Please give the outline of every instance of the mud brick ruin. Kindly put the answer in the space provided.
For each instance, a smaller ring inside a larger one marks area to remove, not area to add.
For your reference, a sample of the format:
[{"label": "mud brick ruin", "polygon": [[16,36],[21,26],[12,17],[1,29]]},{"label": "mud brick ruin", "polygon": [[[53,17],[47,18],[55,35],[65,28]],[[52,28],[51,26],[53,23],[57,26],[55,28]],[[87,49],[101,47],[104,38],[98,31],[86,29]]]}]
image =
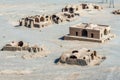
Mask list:
[{"label": "mud brick ruin", "polygon": [[15,42],[17,41],[13,41],[10,43],[5,45],[1,50],[2,51],[27,51],[31,53],[33,52],[34,53],[41,52],[45,49],[42,47],[40,47],[36,45],[32,46],[28,45],[30,44],[24,43],[23,41]]},{"label": "mud brick ruin", "polygon": [[62,22],[69,21],[67,22],[74,20],[75,19],[75,15],[67,12],[58,12],[60,13],[56,13],[52,15],[41,15],[43,16],[39,15],[29,17],[23,18],[20,20],[19,21],[19,26],[24,26],[30,28],[42,28],[47,26],[51,24],[58,24]]},{"label": "mud brick ruin", "polygon": [[50,24],[52,24],[51,16],[47,15],[38,15],[34,16],[23,18],[19,21],[19,25],[22,26],[24,26],[30,28],[36,27],[37,28],[41,28],[46,26]]},{"label": "mud brick ruin", "polygon": [[118,15],[120,15],[120,9],[116,10],[111,13]]},{"label": "mud brick ruin", "polygon": [[93,4],[75,4],[73,5],[68,5],[64,7],[66,8],[62,8],[62,12],[54,13],[56,14],[46,15],[47,14],[42,15],[30,16],[23,18],[20,20],[19,21],[19,26],[24,26],[30,28],[42,28],[47,26],[51,24],[58,24],[62,22],[69,21],[67,22],[72,21],[76,19],[76,16],[80,16],[81,13],[80,12],[81,10],[88,9],[90,10],[95,9],[101,10],[102,8],[103,7]]},{"label": "mud brick ruin", "polygon": [[95,9],[99,10],[104,9],[100,6],[95,4],[90,4],[84,3],[86,4],[81,4],[69,5],[65,6],[62,10],[62,12],[64,12],[75,13],[76,15],[80,15],[80,11],[86,9],[92,10]]},{"label": "mud brick ruin", "polygon": [[73,14],[66,12],[59,12],[61,13],[57,13],[52,15],[52,21],[57,24],[61,23],[62,22],[69,21],[67,22],[74,20],[75,18],[75,14]]},{"label": "mud brick ruin", "polygon": [[89,23],[81,23],[83,24],[78,24],[70,27],[69,30],[69,35],[64,36],[64,39],[67,40],[76,40],[87,41],[98,42],[102,43],[108,40],[109,40],[114,37],[114,34],[111,33],[111,27],[108,25],[93,24]]},{"label": "mud brick ruin", "polygon": [[83,49],[68,51],[69,52],[64,52],[59,59],[59,62],[58,63],[66,64],[75,65],[85,66],[90,65],[94,65],[92,66],[97,65],[102,64],[100,63],[106,59],[106,57],[104,56],[98,55],[97,51],[93,51],[85,48],[81,48]]}]

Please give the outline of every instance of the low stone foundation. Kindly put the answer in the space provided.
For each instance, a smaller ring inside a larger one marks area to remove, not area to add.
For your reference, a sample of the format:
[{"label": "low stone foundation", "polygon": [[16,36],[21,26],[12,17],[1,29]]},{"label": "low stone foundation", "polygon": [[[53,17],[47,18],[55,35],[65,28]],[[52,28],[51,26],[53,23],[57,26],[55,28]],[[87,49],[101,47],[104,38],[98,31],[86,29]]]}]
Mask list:
[{"label": "low stone foundation", "polygon": [[85,37],[73,36],[68,35],[64,36],[64,40],[73,40],[86,41],[94,42],[103,43],[111,39],[112,38],[116,37],[115,36],[114,34],[110,34],[109,37],[102,39],[97,39],[89,38]]}]

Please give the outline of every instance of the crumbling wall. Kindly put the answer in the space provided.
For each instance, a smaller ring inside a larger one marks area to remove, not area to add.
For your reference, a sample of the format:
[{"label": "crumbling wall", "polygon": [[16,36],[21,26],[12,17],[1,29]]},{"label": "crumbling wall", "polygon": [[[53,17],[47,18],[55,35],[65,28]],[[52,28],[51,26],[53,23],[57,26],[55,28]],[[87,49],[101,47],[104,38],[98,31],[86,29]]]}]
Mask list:
[{"label": "crumbling wall", "polygon": [[98,65],[99,64],[106,59],[106,57],[99,55],[98,55],[97,51],[93,51],[88,49],[83,48],[79,50],[76,50],[70,51],[65,54],[65,53],[62,54],[59,60],[60,63],[64,64],[67,63],[65,64],[76,65],[84,66],[89,65]]},{"label": "crumbling wall", "polygon": [[118,15],[120,15],[120,9],[116,10],[111,13]]},{"label": "crumbling wall", "polygon": [[44,49],[43,48],[36,45],[32,46],[28,45],[30,44],[24,43],[23,41],[15,42],[17,41],[13,41],[10,43],[5,45],[1,50],[2,51],[27,51],[31,53],[35,53],[40,52]]}]

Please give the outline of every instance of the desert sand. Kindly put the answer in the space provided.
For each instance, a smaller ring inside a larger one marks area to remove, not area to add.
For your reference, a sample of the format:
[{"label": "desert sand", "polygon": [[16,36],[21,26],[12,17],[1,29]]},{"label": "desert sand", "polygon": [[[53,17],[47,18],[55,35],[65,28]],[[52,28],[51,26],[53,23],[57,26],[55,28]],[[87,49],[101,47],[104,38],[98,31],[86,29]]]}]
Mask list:
[{"label": "desert sand", "polygon": [[[0,50],[0,80],[53,80],[119,80],[120,78],[120,62],[119,64],[120,58],[120,53],[119,55],[120,49],[120,20],[120,16],[118,15],[113,15],[111,12],[115,10],[120,8],[120,0],[115,0],[115,8],[107,8],[110,6],[106,3],[102,4],[101,1],[103,0],[49,0],[37,0],[0,0],[0,35],[1,33],[0,40],[0,48],[1,48],[7,43],[14,40],[17,41],[23,41],[28,42],[32,44],[36,44],[40,45],[44,44],[51,53],[46,56],[48,57],[44,57],[29,59],[23,59],[22,57],[23,55],[27,55],[29,53],[23,52],[6,52],[8,51],[2,52]],[[70,22],[66,22],[59,24],[54,24],[42,29],[31,29],[23,27],[13,27],[18,24],[18,20],[23,17],[30,15],[37,15],[45,13],[53,13],[61,11],[61,8],[68,4],[72,4],[77,3],[86,2],[86,1],[99,4],[102,5],[104,9],[100,11],[95,10],[91,11],[84,11],[82,15],[78,18],[80,19]],[[111,25],[112,31],[112,32],[116,34],[116,38],[112,40],[105,43],[98,43],[79,41],[65,41],[61,39],[63,36],[69,33],[69,27],[72,25],[78,24],[79,23],[89,23],[102,24]],[[73,65],[75,66],[65,65],[59,65],[55,64],[55,60],[64,52],[70,50],[70,49],[83,48],[83,47],[98,51],[102,55],[104,55],[108,58],[101,64],[102,65],[89,67],[89,66],[84,67]]]}]

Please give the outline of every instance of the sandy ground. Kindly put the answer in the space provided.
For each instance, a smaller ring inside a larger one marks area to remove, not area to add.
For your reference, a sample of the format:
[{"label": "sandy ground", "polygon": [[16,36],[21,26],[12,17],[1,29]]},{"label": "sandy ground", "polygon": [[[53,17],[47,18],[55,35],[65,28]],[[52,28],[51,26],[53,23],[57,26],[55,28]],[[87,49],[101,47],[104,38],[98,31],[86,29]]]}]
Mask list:
[{"label": "sandy ground", "polygon": [[[120,30],[120,16],[111,14],[111,11],[115,10],[120,8],[120,0],[115,1],[115,8],[107,8],[109,4],[101,4],[101,0],[100,1],[96,0],[65,0],[44,0],[44,2],[41,0],[0,0],[0,48],[7,43],[14,40],[22,40],[26,42],[28,42],[32,44],[37,44],[41,45],[44,44],[51,53],[46,57],[30,59],[24,59],[20,57],[24,55],[29,53],[19,52],[0,52],[0,80],[35,80],[87,80],[119,80],[120,78],[120,65],[119,60],[120,62],[120,56],[119,51],[120,53],[120,34],[119,36]],[[64,23],[51,25],[47,27],[40,30],[41,29],[30,29],[23,27],[13,27],[17,24],[17,20],[18,20],[22,17],[29,15],[33,15],[47,13],[52,13],[60,11],[61,7],[65,6],[67,4],[76,3],[82,1],[91,1],[95,3],[99,3],[99,4],[104,6],[105,8],[101,11],[94,11],[86,12],[77,20],[69,23],[67,22]],[[60,39],[62,37],[67,34],[70,26],[76,24],[81,23],[83,22],[87,23],[86,22],[111,25],[113,31],[111,31],[117,35],[117,37],[110,41],[106,43],[100,44],[101,43],[96,43],[80,41],[64,41]],[[61,65],[57,65],[56,66],[55,61],[64,51],[68,51],[69,49],[82,48],[84,48],[82,47],[89,48],[95,50],[96,50],[103,55],[104,55],[108,58],[99,66],[96,66],[92,67],[88,66],[84,67],[79,66]]]}]

